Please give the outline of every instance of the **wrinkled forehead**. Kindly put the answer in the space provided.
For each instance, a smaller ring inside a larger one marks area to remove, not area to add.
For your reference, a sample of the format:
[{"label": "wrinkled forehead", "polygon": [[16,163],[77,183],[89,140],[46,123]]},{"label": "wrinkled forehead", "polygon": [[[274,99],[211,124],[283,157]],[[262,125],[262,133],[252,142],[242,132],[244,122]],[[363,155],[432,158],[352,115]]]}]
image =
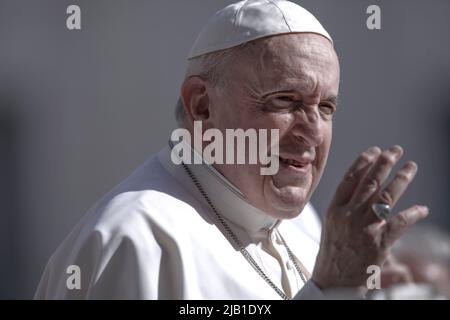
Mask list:
[{"label": "wrinkled forehead", "polygon": [[298,82],[299,84],[305,82],[315,82],[319,81],[328,86],[336,86],[339,81],[339,64],[337,56],[333,46],[329,40],[322,36],[315,34],[285,34],[261,39],[247,44],[241,55],[235,60],[233,73],[239,74],[240,78],[244,77],[257,82],[260,86],[267,85],[281,84],[284,82]]},{"label": "wrinkled forehead", "polygon": [[251,45],[243,56],[243,62],[247,65],[254,65],[259,69],[270,69],[274,72],[284,72],[300,67],[304,68],[318,66],[324,66],[333,67],[338,66],[337,57],[331,42],[322,36],[314,34],[287,34],[267,38],[256,41]]}]

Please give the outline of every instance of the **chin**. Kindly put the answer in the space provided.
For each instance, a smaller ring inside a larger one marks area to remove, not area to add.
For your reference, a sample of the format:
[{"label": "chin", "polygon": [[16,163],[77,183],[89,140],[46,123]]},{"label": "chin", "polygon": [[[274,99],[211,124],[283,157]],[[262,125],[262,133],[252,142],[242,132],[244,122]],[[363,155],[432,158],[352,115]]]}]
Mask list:
[{"label": "chin", "polygon": [[301,212],[309,200],[310,196],[310,191],[312,183],[312,178],[309,174],[307,177],[302,177],[302,179],[296,179],[293,181],[287,181],[281,177],[274,176],[265,181],[264,194],[265,207],[267,208],[266,212],[274,217],[284,219],[291,219],[297,217]]},{"label": "chin", "polygon": [[279,191],[266,196],[267,203],[269,206],[269,210],[266,211],[272,216],[279,219],[292,219],[296,217],[300,214],[307,203],[309,199],[308,199],[306,190],[296,187],[290,187],[286,188],[282,188],[285,190],[276,190]]}]

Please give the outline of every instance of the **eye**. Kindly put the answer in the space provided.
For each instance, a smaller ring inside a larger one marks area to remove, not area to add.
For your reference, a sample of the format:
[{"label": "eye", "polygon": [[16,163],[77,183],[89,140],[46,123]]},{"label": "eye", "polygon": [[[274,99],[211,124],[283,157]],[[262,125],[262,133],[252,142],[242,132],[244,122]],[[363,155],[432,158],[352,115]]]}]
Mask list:
[{"label": "eye", "polygon": [[279,96],[277,97],[276,98],[276,99],[281,101],[288,102],[293,102],[294,100],[295,99],[291,96]]},{"label": "eye", "polygon": [[281,95],[273,97],[272,102],[273,100],[273,104],[279,107],[291,107],[294,102],[296,101],[294,96],[286,95]]},{"label": "eye", "polygon": [[321,104],[319,107],[321,112],[325,115],[329,116],[333,115],[333,114],[336,110],[335,106],[331,104]]}]

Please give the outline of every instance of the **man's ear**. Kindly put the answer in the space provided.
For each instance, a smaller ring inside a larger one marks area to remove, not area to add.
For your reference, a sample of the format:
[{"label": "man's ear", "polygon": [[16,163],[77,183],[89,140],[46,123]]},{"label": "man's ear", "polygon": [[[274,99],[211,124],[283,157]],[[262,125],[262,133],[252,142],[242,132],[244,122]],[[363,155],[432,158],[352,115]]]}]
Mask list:
[{"label": "man's ear", "polygon": [[196,76],[193,76],[186,79],[183,83],[181,90],[181,95],[183,102],[184,107],[188,118],[191,122],[196,121],[200,121],[207,120],[210,115],[209,104],[208,87],[206,81],[200,77]]}]

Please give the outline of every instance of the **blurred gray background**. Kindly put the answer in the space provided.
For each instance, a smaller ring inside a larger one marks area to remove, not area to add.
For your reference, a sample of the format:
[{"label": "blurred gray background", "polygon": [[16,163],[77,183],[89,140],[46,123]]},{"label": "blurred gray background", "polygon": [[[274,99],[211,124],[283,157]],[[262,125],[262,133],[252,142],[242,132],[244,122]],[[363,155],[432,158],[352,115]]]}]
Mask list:
[{"label": "blurred gray background", "polygon": [[[92,203],[125,177],[148,156],[164,146],[175,125],[173,113],[185,67],[185,58],[199,30],[211,14],[233,1],[189,0],[166,1],[66,0],[0,0],[0,298],[32,298],[47,259]],[[427,222],[450,230],[449,208],[450,66],[450,1],[442,0],[424,1],[329,1],[296,1],[316,15],[332,35],[341,61],[342,77],[340,102],[334,123],[334,139],[326,172],[312,202],[320,213],[324,212],[344,171],[359,152],[371,145],[387,147],[394,143],[402,144],[406,151],[405,158],[417,160],[420,173],[397,207],[401,209],[413,203],[428,204],[432,213]],[[82,31],[69,31],[66,27],[66,7],[74,3],[81,7]],[[366,29],[366,9],[371,3],[381,6],[382,29],[373,31]]]}]

